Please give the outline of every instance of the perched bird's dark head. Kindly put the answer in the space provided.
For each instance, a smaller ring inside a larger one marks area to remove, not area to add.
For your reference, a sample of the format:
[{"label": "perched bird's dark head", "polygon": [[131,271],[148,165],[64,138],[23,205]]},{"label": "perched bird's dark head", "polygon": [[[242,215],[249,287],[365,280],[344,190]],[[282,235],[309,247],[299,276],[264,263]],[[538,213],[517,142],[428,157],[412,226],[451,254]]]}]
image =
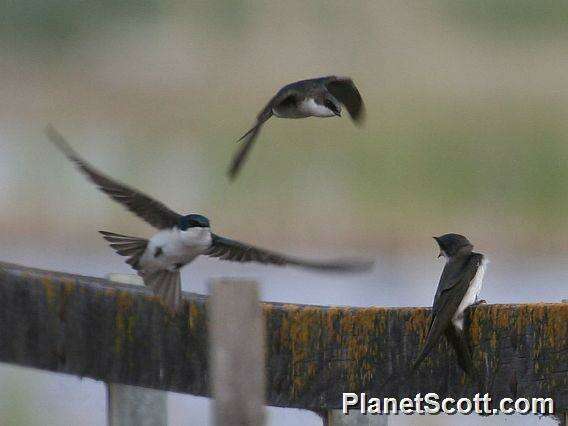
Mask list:
[{"label": "perched bird's dark head", "polygon": [[440,253],[438,257],[444,256],[448,258],[453,257],[460,254],[468,254],[473,250],[473,246],[469,240],[465,237],[461,235],[457,234],[449,233],[451,234],[446,234],[439,237],[433,237],[437,242],[440,249]]},{"label": "perched bird's dark head", "polygon": [[198,227],[203,228],[210,228],[210,223],[208,218],[204,216],[197,214],[190,214],[185,216],[180,219],[179,228],[180,230],[184,231],[190,228]]},{"label": "perched bird's dark head", "polygon": [[334,97],[330,95],[325,98],[322,104],[336,116],[341,117],[341,105]]}]

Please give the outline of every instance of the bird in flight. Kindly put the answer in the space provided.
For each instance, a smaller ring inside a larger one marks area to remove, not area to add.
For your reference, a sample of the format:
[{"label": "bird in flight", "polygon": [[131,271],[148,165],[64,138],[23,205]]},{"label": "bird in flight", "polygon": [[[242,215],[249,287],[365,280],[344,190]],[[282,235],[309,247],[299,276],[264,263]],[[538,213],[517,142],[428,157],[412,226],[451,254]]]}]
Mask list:
[{"label": "bird in flight", "polygon": [[212,233],[208,218],[198,214],[183,215],[175,212],[162,203],[133,188],[125,185],[100,172],[79,156],[57,130],[49,125],[46,129],[46,134],[50,141],[56,145],[77,168],[103,192],[158,230],[150,239],[128,236],[100,230],[103,237],[118,254],[128,257],[126,261],[143,279],[145,285],[151,288],[171,310],[175,311],[181,304],[181,286],[180,269],[202,255],[237,262],[254,262],[281,266],[288,265],[325,271],[344,272],[369,270],[374,262],[344,261],[322,262],[302,259],[273,252]]},{"label": "bird in flight", "polygon": [[425,344],[420,354],[415,361],[411,370],[416,370],[424,359],[438,342],[442,335],[445,335],[456,351],[459,365],[469,375],[473,370],[469,348],[463,334],[464,320],[464,312],[467,307],[484,302],[476,300],[481,289],[487,262],[483,254],[473,252],[473,246],[467,238],[458,234],[446,234],[439,237],[434,237],[438,244],[440,249],[439,257],[445,257],[446,261],[438,286],[434,300],[429,328]]},{"label": "bird in flight", "polygon": [[231,180],[235,179],[240,170],[264,123],[274,115],[281,118],[331,117],[335,116],[340,117],[344,105],[353,121],[357,124],[362,123],[365,115],[364,103],[358,90],[351,78],[347,77],[328,76],[318,78],[299,81],[287,85],[280,89],[257,116],[256,122],[253,127],[244,134],[239,140],[242,144],[234,156],[228,173]]}]

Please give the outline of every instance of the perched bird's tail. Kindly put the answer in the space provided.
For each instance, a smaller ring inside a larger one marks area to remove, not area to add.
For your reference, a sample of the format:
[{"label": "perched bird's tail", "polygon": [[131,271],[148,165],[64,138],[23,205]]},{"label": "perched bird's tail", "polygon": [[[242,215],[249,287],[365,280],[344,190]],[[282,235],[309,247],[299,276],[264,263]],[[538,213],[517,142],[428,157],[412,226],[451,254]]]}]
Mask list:
[{"label": "perched bird's tail", "polygon": [[120,255],[129,257],[126,261],[132,268],[138,271],[140,270],[139,262],[146,249],[148,244],[148,240],[136,237],[134,237],[103,231],[99,231],[103,236],[106,241],[110,242],[110,246]]},{"label": "perched bird's tail", "polygon": [[433,347],[437,344],[444,331],[446,327],[440,326],[440,324],[437,324],[439,318],[434,318],[434,319],[430,326],[426,340],[426,342],[421,352],[414,362],[411,368],[410,372],[416,371],[422,362],[431,351]]},{"label": "perched bird's tail", "polygon": [[422,362],[439,340],[442,334],[441,329],[451,345],[454,349],[456,353],[458,364],[465,373],[472,376],[475,372],[469,347],[463,333],[455,328],[452,324],[448,324],[445,328],[437,327],[433,323],[428,335],[426,343],[420,354],[414,362],[410,371],[412,372],[416,371]]},{"label": "perched bird's tail", "polygon": [[123,256],[129,256],[126,262],[138,271],[139,275],[143,278],[144,284],[152,289],[155,295],[159,296],[165,305],[175,312],[180,305],[181,299],[181,280],[179,271],[160,270],[149,272],[145,272],[141,269],[140,260],[146,249],[148,244],[148,240],[136,237],[128,236],[104,231],[100,231],[104,239],[110,242],[110,246],[119,254]]},{"label": "perched bird's tail", "polygon": [[466,374],[473,376],[475,371],[469,347],[462,331],[460,331],[450,324],[445,332],[446,337],[455,350],[458,362],[459,365]]},{"label": "perched bird's tail", "polygon": [[261,123],[258,123],[244,134],[237,142],[244,141],[235,155],[231,163],[228,173],[230,179],[233,180],[235,179],[251,149],[254,143],[262,125]]}]

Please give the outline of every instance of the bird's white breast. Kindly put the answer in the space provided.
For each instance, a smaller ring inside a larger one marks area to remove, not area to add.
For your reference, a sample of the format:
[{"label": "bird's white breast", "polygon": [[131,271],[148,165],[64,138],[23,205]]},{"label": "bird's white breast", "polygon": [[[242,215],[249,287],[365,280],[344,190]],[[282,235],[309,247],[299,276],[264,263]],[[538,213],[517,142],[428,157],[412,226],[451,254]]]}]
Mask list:
[{"label": "bird's white breast", "polygon": [[313,98],[307,98],[299,104],[299,110],[303,112],[307,116],[326,117],[330,117],[335,115],[332,111],[323,105],[316,103]]},{"label": "bird's white breast", "polygon": [[183,231],[176,228],[169,230],[164,230],[157,233],[150,239],[147,249],[142,258],[142,265],[145,270],[167,269],[170,270],[176,269],[176,265],[189,263],[198,256],[212,244],[211,233],[209,228],[193,227]]},{"label": "bird's white breast", "polygon": [[476,274],[474,278],[471,282],[457,310],[452,319],[453,324],[459,329],[462,330],[463,328],[463,315],[466,308],[471,305],[475,303],[479,294],[481,290],[487,262],[484,256],[477,270]]}]

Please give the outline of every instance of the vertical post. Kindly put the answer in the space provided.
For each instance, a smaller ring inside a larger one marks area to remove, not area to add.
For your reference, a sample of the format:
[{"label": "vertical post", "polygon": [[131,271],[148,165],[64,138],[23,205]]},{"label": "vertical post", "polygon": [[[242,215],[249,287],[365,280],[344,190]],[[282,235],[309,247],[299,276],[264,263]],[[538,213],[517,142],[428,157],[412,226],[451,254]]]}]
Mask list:
[{"label": "vertical post", "polygon": [[[566,413],[560,414],[559,419],[559,425],[562,426],[568,426],[568,411],[564,412]],[[568,298],[566,299],[561,299],[562,303],[568,303]]]},{"label": "vertical post", "polygon": [[[167,392],[114,383],[107,383],[107,419],[108,426],[140,426],[167,425]],[[139,276],[132,274],[107,274],[107,280],[128,284],[143,284],[142,280]]]},{"label": "vertical post", "polygon": [[324,420],[324,426],[388,426],[388,415],[378,415],[362,414],[358,411],[354,410],[347,415],[343,414],[342,410],[330,410],[327,414],[327,424]]},{"label": "vertical post", "polygon": [[236,425],[261,426],[265,423],[265,323],[258,297],[258,287],[255,282],[236,280],[220,279],[213,282],[210,287],[210,304],[208,308],[210,349],[209,356],[212,375],[212,392],[214,399],[214,424],[218,426],[231,426]]}]

